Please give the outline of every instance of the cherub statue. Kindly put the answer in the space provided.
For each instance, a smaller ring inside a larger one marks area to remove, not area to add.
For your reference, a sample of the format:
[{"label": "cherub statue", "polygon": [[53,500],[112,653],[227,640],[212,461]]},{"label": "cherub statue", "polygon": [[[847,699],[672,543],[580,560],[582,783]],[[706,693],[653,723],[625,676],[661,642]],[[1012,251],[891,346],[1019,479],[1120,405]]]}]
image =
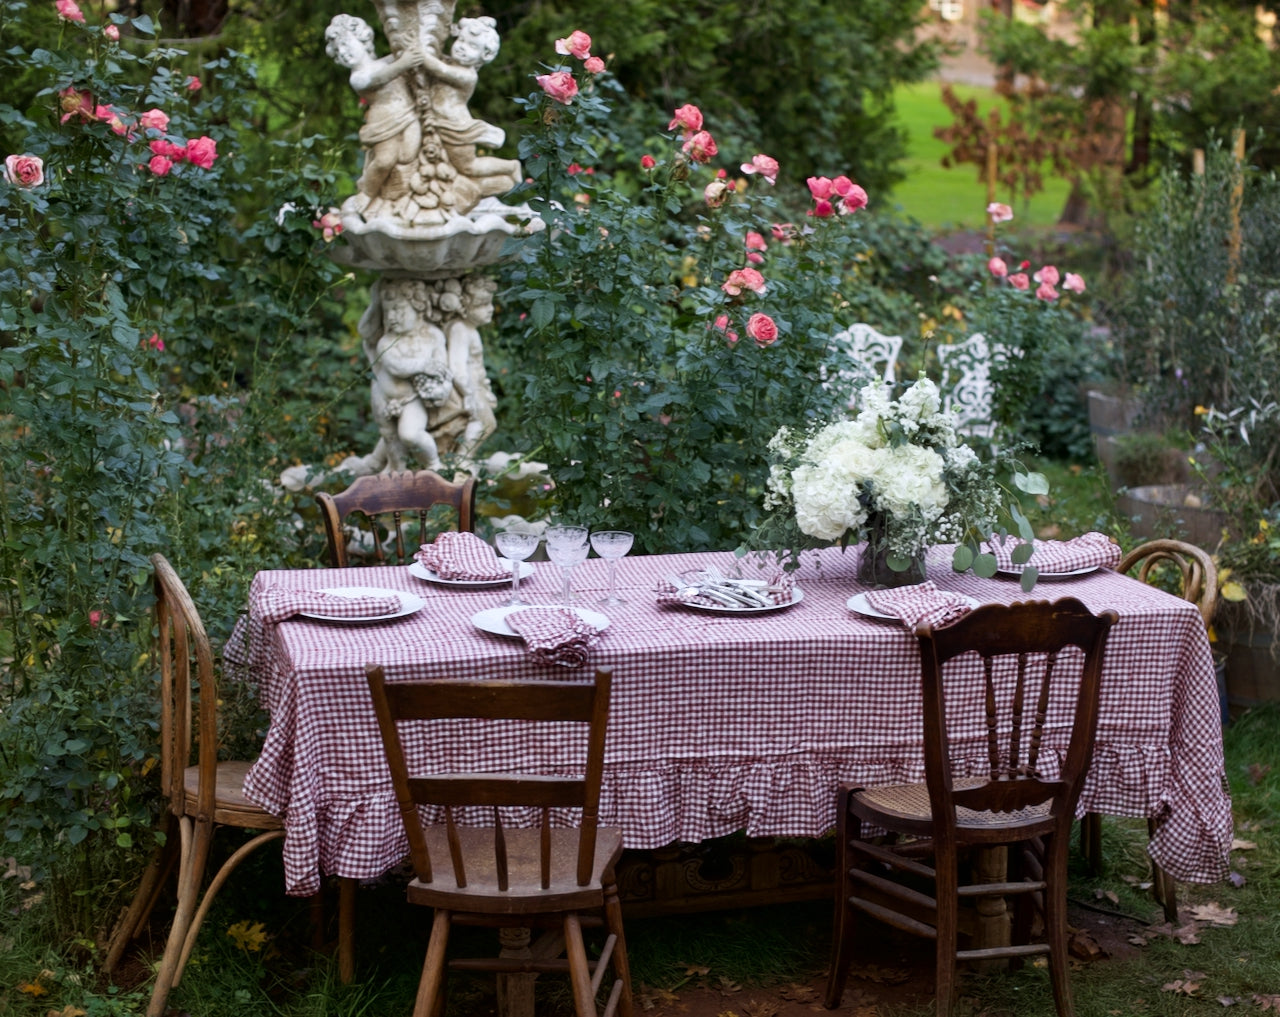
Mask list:
[{"label": "cherub statue", "polygon": [[360,207],[367,217],[378,212],[382,201],[400,197],[405,185],[389,186],[389,179],[397,165],[416,163],[422,136],[422,129],[413,94],[403,75],[424,63],[424,53],[416,46],[407,47],[397,56],[375,57],[373,29],[362,18],[340,13],[331,20],[325,34],[327,54],[343,66],[351,69],[350,84],[369,103],[359,137],[367,149],[366,163],[357,187],[365,198]]},{"label": "cherub statue", "polygon": [[484,350],[478,329],[494,320],[493,296],[497,283],[485,276],[468,276],[462,283],[458,315],[449,319],[444,328],[450,369],[453,374],[455,389],[462,399],[462,408],[465,424],[456,441],[459,454],[467,458],[496,428],[495,406],[496,402],[484,365]]}]

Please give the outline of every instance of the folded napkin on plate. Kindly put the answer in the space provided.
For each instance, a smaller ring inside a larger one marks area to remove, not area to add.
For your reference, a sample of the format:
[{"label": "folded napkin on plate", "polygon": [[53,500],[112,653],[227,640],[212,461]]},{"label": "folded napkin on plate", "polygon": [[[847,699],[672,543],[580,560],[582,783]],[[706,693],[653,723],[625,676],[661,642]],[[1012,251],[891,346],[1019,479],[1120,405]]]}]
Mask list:
[{"label": "folded napkin on plate", "polygon": [[[731,606],[700,590],[699,583],[706,577],[702,574],[687,573],[690,581],[679,586],[674,585],[671,581],[665,580],[656,587],[657,601],[661,604],[691,604],[699,606],[722,608]],[[794,601],[795,580],[793,574],[780,570],[766,575],[762,573],[758,578],[768,584],[761,592],[773,605],[784,606]],[[723,580],[731,584],[736,576]],[[751,610],[750,606],[744,604],[742,609]]]},{"label": "folded napkin on plate", "polygon": [[562,607],[528,607],[506,615],[506,624],[523,638],[532,656],[539,661],[569,667],[580,667],[587,661],[591,647],[599,636],[599,631],[573,611]]},{"label": "folded napkin on plate", "polygon": [[[1113,567],[1119,563],[1121,552],[1120,546],[1104,533],[1091,532],[1065,541],[1047,540],[1032,540],[1034,551],[1026,565],[1035,566],[1040,573],[1064,573],[1092,567]],[[1024,542],[1015,538],[1007,538],[1002,542],[993,538],[988,544],[1001,569],[1017,571],[1026,566],[1013,564],[1011,556],[1015,548]]]},{"label": "folded napkin on plate", "polygon": [[425,544],[414,554],[415,559],[443,580],[480,581],[510,578],[512,573],[498,558],[493,548],[471,532],[446,531],[439,534],[433,544]]},{"label": "folded napkin on plate", "polygon": [[909,630],[914,630],[919,624],[942,626],[960,618],[972,611],[972,603],[963,595],[938,589],[932,580],[920,584],[895,588],[868,591],[865,595],[867,603],[877,611],[899,618]]},{"label": "folded napkin on plate", "polygon": [[258,602],[258,613],[262,622],[270,624],[282,621],[301,613],[312,614],[341,619],[360,619],[377,618],[401,611],[403,601],[395,594],[346,596],[321,591],[288,589],[270,585],[261,592]]}]

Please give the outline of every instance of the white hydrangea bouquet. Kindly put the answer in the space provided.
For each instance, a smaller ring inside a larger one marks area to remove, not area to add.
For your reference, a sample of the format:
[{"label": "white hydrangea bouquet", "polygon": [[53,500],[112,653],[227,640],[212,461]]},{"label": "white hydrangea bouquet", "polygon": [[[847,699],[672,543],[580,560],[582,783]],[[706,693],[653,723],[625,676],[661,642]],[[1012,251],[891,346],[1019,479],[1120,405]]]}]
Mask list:
[{"label": "white hydrangea bouquet", "polygon": [[[924,554],[932,544],[956,543],[952,566],[960,572],[972,568],[979,575],[995,575],[997,559],[982,546],[995,535],[1001,539],[1010,533],[1001,520],[1009,519],[1026,542],[1034,535],[1016,500],[998,478],[1007,469],[1018,489],[1031,494],[1048,493],[1044,476],[1026,471],[1010,453],[998,453],[985,461],[959,439],[953,417],[942,410],[938,387],[923,376],[893,402],[883,387],[872,383],[861,390],[858,416],[802,433],[783,426],[768,444],[772,459],[764,508],[773,512],[752,542],[796,554],[800,549],[834,543],[866,543],[859,566],[859,579],[877,585],[897,585],[924,580]],[[1023,578],[1027,588],[1034,584],[1035,572],[1029,568]],[[1031,550],[1013,552],[1024,560]]]}]

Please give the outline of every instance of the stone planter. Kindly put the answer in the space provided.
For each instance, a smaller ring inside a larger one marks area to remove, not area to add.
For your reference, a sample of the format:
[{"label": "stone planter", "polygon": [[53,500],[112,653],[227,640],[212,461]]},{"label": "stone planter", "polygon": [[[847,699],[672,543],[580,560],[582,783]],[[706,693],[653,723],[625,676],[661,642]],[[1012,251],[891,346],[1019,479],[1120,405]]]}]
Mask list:
[{"label": "stone planter", "polygon": [[1091,433],[1095,436],[1095,445],[1099,439],[1129,432],[1133,427],[1139,415],[1139,407],[1137,403],[1126,396],[1112,394],[1092,388],[1087,393],[1088,408]]},{"label": "stone planter", "polygon": [[1277,606],[1280,602],[1280,584],[1246,583],[1250,598],[1247,602],[1220,602],[1214,627],[1218,640],[1217,649],[1225,655],[1225,685],[1227,705],[1232,716],[1268,702],[1280,701],[1280,644],[1276,638],[1280,620],[1277,616]]},{"label": "stone planter", "polygon": [[1138,487],[1123,491],[1116,498],[1117,511],[1128,518],[1133,535],[1142,539],[1165,538],[1181,539],[1212,552],[1218,545],[1229,518],[1226,513],[1203,507],[1204,495],[1195,488],[1185,484],[1167,484]]}]

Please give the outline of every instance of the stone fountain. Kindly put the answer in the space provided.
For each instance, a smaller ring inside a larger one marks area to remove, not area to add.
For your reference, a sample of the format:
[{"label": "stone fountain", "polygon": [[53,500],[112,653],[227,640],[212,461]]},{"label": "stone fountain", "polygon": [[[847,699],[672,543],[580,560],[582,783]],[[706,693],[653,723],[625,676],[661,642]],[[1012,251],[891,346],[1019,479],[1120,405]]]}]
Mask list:
[{"label": "stone fountain", "polygon": [[332,251],[334,261],[379,273],[358,328],[372,371],[371,406],[381,437],[371,453],[346,458],[338,468],[352,476],[422,467],[441,470],[443,456],[452,455],[469,467],[473,451],[495,430],[495,399],[486,374],[480,328],[492,321],[495,284],[482,270],[498,261],[509,239],[542,230],[543,224],[527,206],[508,206],[497,199],[523,180],[519,162],[480,153],[503,145],[504,130],[472,117],[468,108],[480,68],[495,58],[500,42],[492,17],[453,19],[455,0],[374,0],[391,52],[377,57],[374,29],[363,19],[346,14],[335,15],[326,31],[326,53],[350,71],[350,83],[368,106],[359,135],[366,156],[357,191],[340,206],[341,240]]}]

